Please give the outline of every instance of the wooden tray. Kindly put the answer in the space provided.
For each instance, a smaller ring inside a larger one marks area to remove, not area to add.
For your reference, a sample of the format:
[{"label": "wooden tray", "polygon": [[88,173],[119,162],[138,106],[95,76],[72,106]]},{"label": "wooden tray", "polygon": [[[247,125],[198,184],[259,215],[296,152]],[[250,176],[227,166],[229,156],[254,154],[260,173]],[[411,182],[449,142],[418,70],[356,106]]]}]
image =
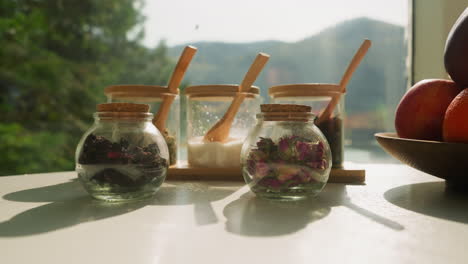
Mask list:
[{"label": "wooden tray", "polygon": [[[209,181],[244,181],[240,168],[211,168],[189,167],[187,163],[179,160],[179,163],[170,167],[168,173],[167,180],[173,180],[177,181],[181,180],[194,181],[192,180]],[[359,184],[365,182],[365,170],[354,164],[350,163],[345,163],[344,169],[332,169],[328,182],[331,183],[350,183]]]}]

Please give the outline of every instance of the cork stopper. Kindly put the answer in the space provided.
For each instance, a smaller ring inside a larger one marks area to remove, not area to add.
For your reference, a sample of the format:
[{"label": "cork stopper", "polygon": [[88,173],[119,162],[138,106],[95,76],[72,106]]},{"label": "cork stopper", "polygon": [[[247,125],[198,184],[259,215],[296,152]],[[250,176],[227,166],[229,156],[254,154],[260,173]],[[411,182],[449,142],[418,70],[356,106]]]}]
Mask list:
[{"label": "cork stopper", "polygon": [[265,121],[293,121],[306,122],[311,121],[314,116],[311,112],[311,107],[306,105],[284,104],[264,104],[260,106],[262,113],[257,116],[264,118]]},{"label": "cork stopper", "polygon": [[103,104],[98,104],[96,108],[98,112],[133,112],[144,113],[149,112],[149,105],[145,104],[125,103],[107,103]]},{"label": "cork stopper", "polygon": [[145,104],[125,103],[107,103],[103,104],[98,104],[96,108],[98,113],[94,114],[102,120],[124,120],[137,121],[150,120],[153,118],[153,114],[149,113],[149,105]]},{"label": "cork stopper", "polygon": [[263,104],[259,107],[261,107],[261,112],[267,113],[268,112],[297,112],[306,113],[311,112],[311,107],[309,106],[304,105],[286,104]]}]

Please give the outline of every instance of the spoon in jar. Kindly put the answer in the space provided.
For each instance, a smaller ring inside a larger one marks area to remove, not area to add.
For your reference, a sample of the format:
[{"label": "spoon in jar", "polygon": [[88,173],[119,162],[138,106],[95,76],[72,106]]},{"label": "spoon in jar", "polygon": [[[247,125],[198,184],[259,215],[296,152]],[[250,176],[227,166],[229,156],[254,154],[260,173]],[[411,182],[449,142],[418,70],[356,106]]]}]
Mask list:
[{"label": "spoon in jar", "polygon": [[250,67],[243,80],[239,87],[238,92],[235,96],[231,104],[226,112],[222,118],[205,134],[204,139],[205,142],[225,142],[229,135],[229,132],[233,121],[241,105],[252,85],[255,81],[268,60],[270,56],[264,53],[259,53]]},{"label": "spoon in jar", "polygon": [[171,105],[174,100],[178,88],[189,65],[191,61],[197,50],[197,48],[190,46],[186,46],[182,53],[171,77],[168,84],[168,91],[169,95],[164,96],[163,100],[156,115],[155,116],[153,122],[158,129],[161,133],[165,133],[166,129],[166,123]]},{"label": "spoon in jar", "polygon": [[359,65],[362,60],[365,56],[367,52],[371,45],[371,40],[365,39],[361,45],[359,49],[354,56],[341,80],[339,85],[341,90],[339,95],[332,98],[330,102],[324,110],[319,116],[315,124],[319,124],[324,121],[330,119],[334,110],[336,106],[339,102],[342,94],[346,92],[346,87],[352,76],[352,75]]}]

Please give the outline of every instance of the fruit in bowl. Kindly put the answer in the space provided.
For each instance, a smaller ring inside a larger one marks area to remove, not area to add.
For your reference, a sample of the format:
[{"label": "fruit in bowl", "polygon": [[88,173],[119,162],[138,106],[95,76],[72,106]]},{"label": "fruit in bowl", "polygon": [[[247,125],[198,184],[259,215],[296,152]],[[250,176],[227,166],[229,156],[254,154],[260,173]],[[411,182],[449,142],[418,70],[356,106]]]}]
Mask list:
[{"label": "fruit in bowl", "polygon": [[455,82],[464,87],[468,87],[468,18],[468,6],[457,20],[451,29],[448,36],[445,47],[444,54],[444,60],[445,68],[447,72]]},{"label": "fruit in bowl", "polygon": [[468,88],[463,89],[451,80],[432,79],[419,82],[412,87],[403,97],[397,108],[395,120],[395,126],[397,133],[377,133],[375,136],[378,142],[384,150],[402,162],[414,168],[429,174],[445,179],[448,188],[468,192],[468,177],[466,177],[468,166],[466,159],[468,155]]},{"label": "fruit in bowl", "polygon": [[395,128],[397,133],[378,133],[374,135],[383,149],[402,162],[412,167],[429,174],[445,179],[448,188],[468,191],[468,164],[466,160],[468,153],[468,51],[468,10],[467,7],[453,27],[447,40],[444,55],[444,61],[446,70],[453,80],[433,79],[423,80],[415,84],[402,98],[396,110],[395,121]]},{"label": "fruit in bowl", "polygon": [[468,178],[466,174],[468,170],[466,159],[468,155],[468,88],[463,90],[460,86],[449,80],[432,79],[422,81],[414,85],[403,97],[397,108],[395,123],[397,133],[377,133],[375,137],[384,150],[402,162],[412,167],[429,174],[445,179],[449,188],[466,192],[468,188]]},{"label": "fruit in bowl", "polygon": [[423,80],[415,84],[402,98],[397,108],[395,116],[395,126],[398,136],[402,138],[429,140],[442,140],[442,126],[446,110],[452,101],[463,89],[451,80],[435,79]]},{"label": "fruit in bowl", "polygon": [[463,90],[460,94],[458,94],[448,107],[445,114],[443,125],[443,140],[447,142],[455,142],[468,143],[468,124],[467,120],[468,114],[468,88]]}]

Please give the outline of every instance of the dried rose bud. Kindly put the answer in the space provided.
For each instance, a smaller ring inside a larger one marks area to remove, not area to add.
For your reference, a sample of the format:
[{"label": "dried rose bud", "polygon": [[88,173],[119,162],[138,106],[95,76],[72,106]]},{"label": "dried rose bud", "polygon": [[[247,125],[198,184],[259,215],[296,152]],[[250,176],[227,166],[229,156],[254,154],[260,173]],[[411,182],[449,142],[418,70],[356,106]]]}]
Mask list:
[{"label": "dried rose bud", "polygon": [[270,173],[270,168],[267,163],[263,162],[257,162],[255,165],[255,172],[254,177],[257,178],[262,178],[266,176]]},{"label": "dried rose bud", "polygon": [[268,153],[269,153],[274,150],[275,150],[276,146],[272,139],[270,138],[260,138],[260,139],[257,143],[257,148],[262,151]]},{"label": "dried rose bud", "polygon": [[118,152],[108,152],[107,155],[108,158],[111,159],[116,159],[120,158],[122,153]]},{"label": "dried rose bud", "polygon": [[271,178],[262,178],[258,183],[259,185],[272,188],[278,188],[282,186],[282,184],[279,180]]}]

